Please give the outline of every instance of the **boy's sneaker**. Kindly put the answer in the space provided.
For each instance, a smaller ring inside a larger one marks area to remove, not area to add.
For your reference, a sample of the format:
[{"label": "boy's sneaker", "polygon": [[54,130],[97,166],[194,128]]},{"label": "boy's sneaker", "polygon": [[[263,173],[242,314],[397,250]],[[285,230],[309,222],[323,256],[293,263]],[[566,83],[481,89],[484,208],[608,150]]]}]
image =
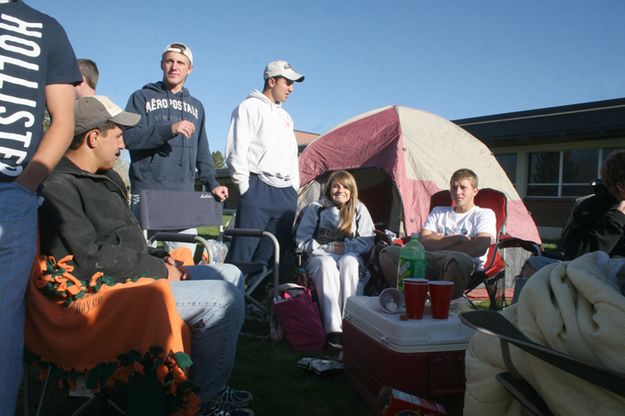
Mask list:
[{"label": "boy's sneaker", "polygon": [[200,411],[199,416],[254,416],[254,412],[250,409],[246,408],[234,408],[224,403],[212,402],[211,404],[207,404],[203,406],[202,410]]},{"label": "boy's sneaker", "polygon": [[243,390],[239,390],[232,388],[228,386],[224,386],[217,394],[215,398],[216,401],[224,404],[234,408],[243,408],[249,406],[253,400],[253,396],[250,392]]}]

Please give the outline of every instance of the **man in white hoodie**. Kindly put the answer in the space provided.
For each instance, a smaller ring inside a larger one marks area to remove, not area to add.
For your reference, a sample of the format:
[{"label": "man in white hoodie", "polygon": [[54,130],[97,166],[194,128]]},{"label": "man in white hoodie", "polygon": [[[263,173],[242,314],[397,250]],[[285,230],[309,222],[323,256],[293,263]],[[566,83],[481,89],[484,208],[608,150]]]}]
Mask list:
[{"label": "man in white hoodie", "polygon": [[[249,95],[232,113],[227,140],[226,159],[233,180],[240,192],[235,223],[236,228],[262,229],[275,235],[283,249],[290,242],[296,206],[297,191],[299,187],[299,177],[296,141],[291,117],[282,107],[282,103],[287,100],[294,87],[294,82],[303,82],[304,76],[294,71],[287,61],[278,60],[268,64],[264,71],[264,84],[263,91],[253,90]],[[228,261],[254,261],[269,262],[272,255],[271,242],[254,237],[237,237],[233,241],[228,254]]]}]

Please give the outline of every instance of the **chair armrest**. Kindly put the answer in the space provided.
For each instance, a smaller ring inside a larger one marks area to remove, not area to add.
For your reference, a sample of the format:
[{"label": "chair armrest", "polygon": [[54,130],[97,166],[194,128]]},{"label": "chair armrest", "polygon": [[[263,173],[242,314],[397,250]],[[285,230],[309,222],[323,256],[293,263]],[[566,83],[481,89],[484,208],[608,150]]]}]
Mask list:
[{"label": "chair armrest", "polygon": [[392,240],[387,236],[385,232],[376,228],[374,231],[375,235],[375,237],[374,241],[383,241],[387,243],[388,245],[392,245]]},{"label": "chair armrest", "polygon": [[232,228],[224,230],[224,236],[232,237],[233,236],[259,237],[258,238],[264,237],[268,238],[272,241],[274,248],[274,256],[273,254],[274,262],[273,266],[274,276],[274,295],[278,295],[280,259],[280,246],[278,241],[275,236],[271,233],[263,230],[257,229]]},{"label": "chair armrest", "polygon": [[240,236],[255,237],[259,237],[259,238],[263,236],[264,231],[259,229],[252,229],[234,228],[230,228],[232,229],[228,229],[224,230],[224,235],[229,236]]},{"label": "chair armrest", "polygon": [[190,234],[171,232],[158,232],[152,236],[150,240],[157,241],[171,241],[176,242],[195,243],[197,235],[195,234]]},{"label": "chair armrest", "polygon": [[527,251],[531,252],[536,255],[541,255],[542,251],[540,246],[536,243],[532,241],[509,236],[507,235],[502,235],[496,245],[496,249],[511,248],[522,248]]},{"label": "chair armrest", "polygon": [[206,239],[196,234],[191,234],[172,232],[156,232],[149,240],[149,244],[154,241],[162,241],[177,242],[197,244],[201,244],[204,248],[205,252],[207,256],[206,261],[212,264],[213,258],[210,246]]},{"label": "chair armrest", "polygon": [[487,260],[484,266],[484,270],[490,278],[496,277],[499,272],[505,268],[505,263],[499,251],[500,249],[511,248],[522,248],[535,254],[536,255],[541,255],[541,250],[539,245],[532,241],[520,239],[515,237],[511,237],[506,234],[502,234],[496,244],[489,246],[487,253]]},{"label": "chair armrest", "polygon": [[547,249],[542,252],[542,256],[547,257],[549,258],[563,261],[564,259],[564,253],[556,250],[551,250]]},{"label": "chair armrest", "polygon": [[463,323],[486,334],[497,337],[512,344],[561,370],[576,376],[583,380],[594,384],[621,396],[625,398],[625,374],[618,373],[605,369],[600,369],[589,363],[584,362],[573,357],[556,351],[532,341],[504,317],[495,311],[482,310],[461,313],[460,318]]}]

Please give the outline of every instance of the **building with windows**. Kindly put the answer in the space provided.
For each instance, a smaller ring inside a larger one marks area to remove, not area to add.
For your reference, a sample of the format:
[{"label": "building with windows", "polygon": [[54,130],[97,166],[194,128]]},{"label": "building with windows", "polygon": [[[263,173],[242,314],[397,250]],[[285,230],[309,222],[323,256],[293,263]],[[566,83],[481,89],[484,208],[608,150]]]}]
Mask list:
[{"label": "building with windows", "polygon": [[509,113],[458,120],[454,121],[488,146],[501,164],[532,214],[544,238],[557,238],[576,198],[592,193],[591,182],[600,176],[599,170],[602,162],[612,151],[625,148],[625,98]]}]

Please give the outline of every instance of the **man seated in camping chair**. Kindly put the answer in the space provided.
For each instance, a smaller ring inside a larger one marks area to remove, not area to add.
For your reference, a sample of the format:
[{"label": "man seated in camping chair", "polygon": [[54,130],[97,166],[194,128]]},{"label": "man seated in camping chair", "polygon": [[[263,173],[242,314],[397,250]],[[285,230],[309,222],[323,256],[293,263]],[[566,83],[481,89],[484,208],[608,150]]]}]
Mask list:
[{"label": "man seated in camping chair", "polygon": [[564,260],[572,260],[586,253],[596,251],[603,251],[611,257],[625,257],[625,151],[614,151],[604,162],[601,168],[601,174],[603,181],[595,186],[595,194],[581,201],[574,209],[570,223],[564,228],[559,245],[561,249],[560,258],[549,256],[533,256],[526,261],[516,282],[513,303],[517,300],[524,285],[529,277],[544,266]]},{"label": "man seated in camping chair", "polygon": [[[435,207],[430,213],[420,233],[420,240],[426,251],[426,274],[429,279],[455,281],[453,298],[461,297],[475,270],[482,270],[486,261],[487,248],[496,241],[496,217],[492,210],[475,206],[474,199],[478,192],[478,176],[470,169],[458,169],[450,178],[450,192],[453,206],[445,207]],[[383,271],[395,270],[394,277],[388,272],[384,272],[388,284],[394,287],[396,277],[396,266],[398,262],[400,246],[389,246],[382,251],[379,259]]]},{"label": "man seated in camping chair", "polygon": [[[204,414],[254,414],[251,410],[244,408],[253,400],[250,393],[226,387],[234,359],[237,340],[244,318],[243,274],[233,265],[183,266],[167,253],[150,252],[141,230],[129,208],[125,186],[119,175],[112,168],[124,147],[123,128],[136,124],[141,117],[137,114],[125,112],[105,96],[82,97],[75,102],[75,136],[66,155],[44,183],[43,190],[45,201],[40,210],[41,252],[58,260],[72,255],[68,269],[78,280],[92,282],[101,274],[113,281],[110,285],[130,283],[145,276],[157,279],[167,279],[177,312],[191,331],[192,360],[191,379],[198,388]],[[145,310],[141,320],[155,319],[150,310]]]}]

